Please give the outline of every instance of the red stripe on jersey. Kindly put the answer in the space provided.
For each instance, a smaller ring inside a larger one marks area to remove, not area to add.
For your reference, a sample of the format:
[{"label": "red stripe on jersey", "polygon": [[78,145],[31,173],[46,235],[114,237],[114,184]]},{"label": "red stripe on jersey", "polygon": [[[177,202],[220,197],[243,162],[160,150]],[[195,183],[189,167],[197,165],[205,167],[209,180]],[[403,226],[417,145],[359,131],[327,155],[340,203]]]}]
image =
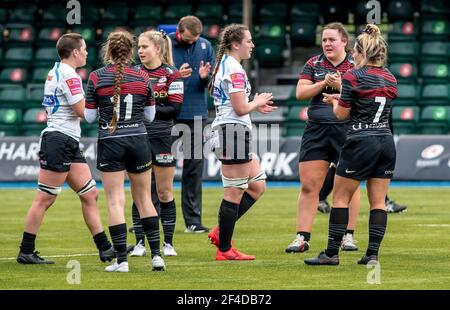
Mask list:
[{"label": "red stripe on jersey", "polygon": [[378,88],[367,90],[361,90],[355,89],[356,95],[359,97],[373,98],[378,97],[386,97],[392,99],[396,98],[397,96],[397,88],[392,86],[390,87],[386,87]]},{"label": "red stripe on jersey", "polygon": [[313,82],[314,82],[314,81],[313,77],[307,74],[300,74],[299,79],[304,79],[309,80]]},{"label": "red stripe on jersey", "polygon": [[397,83],[397,81],[394,76],[390,74],[382,68],[371,68],[367,70],[367,73],[370,74],[380,76],[387,80],[388,81],[393,83]]},{"label": "red stripe on jersey", "polygon": [[85,103],[85,108],[88,109],[97,109],[97,105],[96,103],[86,102]]},{"label": "red stripe on jersey", "polygon": [[99,78],[98,80],[98,78],[97,74],[94,72],[92,72],[91,74],[90,72],[89,79],[90,80],[93,82],[94,88],[97,86]]},{"label": "red stripe on jersey", "polygon": [[[125,94],[142,95],[147,96],[148,92],[147,89],[147,85],[143,82],[137,81],[139,82],[134,82],[122,83],[121,86],[121,90],[120,94],[124,95]],[[111,86],[107,87],[102,87],[97,89],[97,94],[100,96],[113,96],[114,94],[114,86]]]},{"label": "red stripe on jersey", "polygon": [[345,102],[341,99],[338,100],[338,105],[343,107],[346,108],[351,108],[351,105]]},{"label": "red stripe on jersey", "polygon": [[168,97],[168,101],[171,103],[182,104],[183,102],[183,95],[179,94],[174,94],[176,95],[171,95]]},{"label": "red stripe on jersey", "polygon": [[354,86],[354,89],[357,85],[357,80],[356,76],[355,76],[349,72],[347,72],[343,75],[342,79],[344,79],[350,82],[353,88]]}]

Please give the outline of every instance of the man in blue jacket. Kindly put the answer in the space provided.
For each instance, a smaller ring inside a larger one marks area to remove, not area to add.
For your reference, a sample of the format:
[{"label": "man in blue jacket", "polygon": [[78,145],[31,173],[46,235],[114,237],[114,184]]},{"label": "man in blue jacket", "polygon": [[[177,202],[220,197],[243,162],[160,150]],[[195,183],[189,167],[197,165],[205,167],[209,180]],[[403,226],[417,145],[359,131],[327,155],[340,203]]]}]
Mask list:
[{"label": "man in blue jacket", "polygon": [[[202,199],[203,150],[203,130],[206,124],[207,114],[207,104],[205,94],[210,78],[211,70],[214,66],[215,54],[210,42],[200,36],[203,29],[201,21],[196,16],[185,16],[180,19],[176,32],[169,35],[172,42],[174,62],[184,80],[184,98],[180,113],[177,119],[177,123],[189,126],[191,134],[182,138],[183,143],[184,157],[182,179],[182,209],[186,227],[185,233],[200,233],[206,232],[210,230],[203,226],[201,217]],[[194,139],[194,127],[198,130]],[[194,121],[198,123],[194,126]]]}]

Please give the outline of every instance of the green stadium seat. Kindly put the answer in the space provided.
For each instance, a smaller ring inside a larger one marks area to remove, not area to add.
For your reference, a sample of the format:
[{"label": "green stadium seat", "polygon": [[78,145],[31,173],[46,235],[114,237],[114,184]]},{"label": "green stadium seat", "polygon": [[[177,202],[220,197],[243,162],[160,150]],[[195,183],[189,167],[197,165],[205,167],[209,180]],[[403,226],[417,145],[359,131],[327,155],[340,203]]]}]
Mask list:
[{"label": "green stadium seat", "polygon": [[1,66],[6,67],[21,67],[25,68],[29,66],[30,65],[33,58],[33,49],[30,47],[14,47],[5,50],[4,55],[3,62],[2,60]]},{"label": "green stadium seat", "polygon": [[283,47],[279,44],[273,43],[261,44],[263,43],[258,43],[255,48],[256,52],[256,58],[258,61],[260,67],[281,67],[284,61],[283,52]]},{"label": "green stadium seat", "polygon": [[399,82],[404,83],[415,83],[416,80],[418,75],[418,67],[416,63],[414,62],[397,62],[395,63],[391,63],[388,67],[392,74],[396,77]]},{"label": "green stadium seat", "polygon": [[301,136],[303,133],[307,123],[308,117],[307,115],[308,107],[300,106],[289,106],[287,118],[285,124],[285,135],[288,137],[297,136]]},{"label": "green stadium seat", "polygon": [[388,12],[388,16],[390,21],[396,21],[400,20],[402,21],[407,20],[411,20],[413,17],[414,10],[410,0],[392,0],[390,1],[389,1],[387,10]]},{"label": "green stadium seat", "polygon": [[42,83],[46,81],[48,74],[51,68],[47,66],[43,67],[34,67],[32,71],[31,78],[31,82],[38,83]]},{"label": "green stadium seat", "polygon": [[138,5],[135,10],[134,21],[139,23],[141,22],[145,22],[148,24],[157,24],[161,21],[162,15],[163,10],[161,6],[154,4],[150,4],[152,5]]},{"label": "green stadium seat", "polygon": [[266,2],[268,3],[262,3],[259,9],[259,15],[258,13],[260,23],[272,22],[285,23],[287,19],[287,4],[280,1],[279,1],[275,3]]},{"label": "green stadium seat", "polygon": [[1,70],[0,71],[0,83],[13,83],[22,84],[26,82],[27,80],[27,71],[23,68],[6,68]]},{"label": "green stadium seat", "polygon": [[238,2],[240,3],[230,3],[228,7],[228,16],[227,14],[228,20],[226,20],[230,23],[242,23],[243,21],[243,9],[242,2]]},{"label": "green stadium seat", "polygon": [[22,105],[25,101],[25,89],[23,86],[14,84],[0,84],[0,108],[10,108],[21,109]]},{"label": "green stadium seat", "polygon": [[421,14],[425,15],[426,16],[445,16],[448,12],[448,2],[445,0],[422,0],[421,3],[420,8]]},{"label": "green stadium seat", "polygon": [[47,114],[43,108],[31,108],[26,110],[23,116],[23,122],[21,128],[22,135],[27,136],[40,136],[41,132],[46,126]]},{"label": "green stadium seat", "polygon": [[21,3],[21,5],[11,9],[9,13],[9,21],[14,22],[19,22],[23,23],[34,24],[36,12],[38,12],[38,9],[36,5],[32,3]]},{"label": "green stadium seat", "polygon": [[44,88],[45,84],[36,84],[32,83],[27,85],[26,92],[26,100],[24,104],[25,109],[26,108],[42,108],[42,104],[44,93]]},{"label": "green stadium seat", "polygon": [[335,2],[321,1],[320,4],[320,11],[323,18],[324,23],[327,24],[333,22],[340,22],[344,24],[348,23],[348,8],[346,3],[340,2]]},{"label": "green stadium seat", "polygon": [[391,24],[390,23],[388,34],[388,38],[389,42],[400,41],[413,41],[417,40],[418,36],[418,28],[416,23],[411,21],[398,21]]},{"label": "green stadium seat", "polygon": [[396,61],[416,61],[419,54],[419,43],[417,42],[393,42],[389,44],[388,55],[388,59],[393,62]]},{"label": "green stadium seat", "polygon": [[254,110],[251,114],[251,118],[252,122],[257,123],[261,123],[272,124],[276,123],[277,124],[283,123],[285,119],[284,116],[286,107],[278,107],[278,109],[271,113],[267,114],[263,114]]},{"label": "green stadium seat", "polygon": [[15,136],[19,134],[19,126],[21,122],[21,118],[22,114],[20,109],[6,109],[0,108],[0,136]]},{"label": "green stadium seat", "polygon": [[316,42],[316,27],[318,26],[310,21],[306,21],[302,22],[295,22],[291,24],[291,31],[290,35],[292,46],[296,47],[301,46],[307,47],[314,46]]},{"label": "green stadium seat", "polygon": [[450,105],[449,84],[427,84],[422,86],[422,90],[420,104],[423,105]]},{"label": "green stadium seat", "polygon": [[84,137],[98,137],[98,123],[94,122],[93,124],[90,124],[86,122],[81,122],[81,136]]},{"label": "green stadium seat", "polygon": [[113,23],[114,25],[118,25],[125,24],[128,22],[129,18],[129,9],[125,1],[124,3],[120,4],[115,4],[109,5],[104,8],[103,14],[103,18],[102,23],[106,22],[109,23]]},{"label": "green stadium seat", "polygon": [[55,47],[43,47],[36,50],[34,61],[33,65],[38,66],[49,66],[49,70],[53,64],[58,61],[59,61],[59,57],[58,55]]},{"label": "green stadium seat", "polygon": [[167,6],[165,11],[163,15],[163,20],[165,24],[177,24],[180,18],[184,16],[191,15],[193,14],[192,4],[174,4],[176,5],[171,5]]},{"label": "green stadium seat", "polygon": [[195,16],[196,16],[201,20],[203,24],[222,24],[223,18],[223,8],[222,4],[218,3],[206,3],[202,4],[199,4],[195,12]]},{"label": "green stadium seat", "polygon": [[15,46],[22,45],[30,45],[34,42],[35,36],[34,30],[32,26],[28,24],[9,24],[5,26],[7,35],[7,41],[10,46],[17,45]]},{"label": "green stadium seat", "polygon": [[41,29],[38,34],[38,39],[36,43],[40,46],[47,45],[45,46],[50,46],[54,47],[55,46],[58,39],[65,33],[65,29],[61,27],[47,27]]},{"label": "green stadium seat", "polygon": [[448,64],[436,63],[428,63],[424,62],[426,63],[421,63],[420,70],[420,76],[422,77],[423,81],[424,84],[437,83],[437,84],[442,83],[446,83],[449,78],[449,66]]},{"label": "green stadium seat", "polygon": [[0,8],[0,24],[4,24],[7,20],[7,10],[4,8]]},{"label": "green stadium seat", "polygon": [[301,22],[310,21],[314,23],[318,23],[319,11],[319,4],[316,2],[305,2],[303,3],[299,3],[293,4],[290,10],[290,20],[293,22]]},{"label": "green stadium seat", "polygon": [[258,27],[259,31],[255,35],[255,41],[256,41],[255,45],[261,43],[274,43],[278,44],[285,45],[286,37],[286,31],[284,23],[269,23],[267,24],[263,24]]},{"label": "green stadium seat", "polygon": [[450,33],[450,29],[448,21],[447,21],[443,19],[439,20],[424,20],[422,21],[421,32],[421,40],[425,41],[430,40],[446,40],[448,36]]},{"label": "green stadium seat", "polygon": [[53,3],[43,8],[42,13],[42,17],[43,25],[47,26],[55,25],[62,26],[66,24],[66,19],[68,11],[66,8],[66,4],[58,3]]},{"label": "green stadium seat", "polygon": [[394,101],[394,105],[401,105],[412,106],[417,105],[419,92],[419,88],[418,85],[414,84],[398,84],[397,86],[398,92],[398,96]]},{"label": "green stadium seat", "polygon": [[82,17],[81,23],[84,27],[93,26],[100,18],[100,8],[95,4],[84,2],[81,6],[81,19]]},{"label": "green stadium seat", "polygon": [[78,33],[82,35],[88,47],[88,53],[90,49],[90,47],[96,40],[96,28],[94,27],[76,26],[72,28],[72,32]]},{"label": "green stadium seat", "polygon": [[394,106],[392,109],[392,115],[393,121],[394,133],[398,135],[405,134],[415,134],[417,130],[417,124],[419,120],[420,113],[419,111],[419,107],[415,106],[404,106],[406,107],[398,106]]},{"label": "green stadium seat", "polygon": [[430,62],[434,61],[437,62],[446,62],[448,53],[450,53],[450,49],[447,48],[449,47],[446,41],[436,41],[434,42],[423,42],[421,46],[421,55],[420,60],[423,62],[427,61]]},{"label": "green stadium seat", "polygon": [[450,107],[444,106],[428,106],[423,108],[418,126],[418,132],[422,134],[448,134],[449,130],[450,112]]}]

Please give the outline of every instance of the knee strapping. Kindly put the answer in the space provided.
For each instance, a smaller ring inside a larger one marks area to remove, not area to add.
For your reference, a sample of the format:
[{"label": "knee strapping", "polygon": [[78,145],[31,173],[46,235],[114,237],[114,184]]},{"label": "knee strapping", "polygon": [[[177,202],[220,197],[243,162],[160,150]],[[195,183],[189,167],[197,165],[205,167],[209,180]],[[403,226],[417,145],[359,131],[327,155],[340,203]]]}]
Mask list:
[{"label": "knee strapping", "polygon": [[261,171],[260,173],[248,180],[248,183],[250,183],[258,181],[266,180],[267,176],[264,171]]},{"label": "knee strapping", "polygon": [[39,190],[46,193],[50,195],[56,196],[60,193],[62,189],[61,187],[57,187],[48,185],[42,183],[38,183],[38,190]]},{"label": "knee strapping", "polygon": [[239,188],[244,190],[248,188],[248,178],[228,178],[222,175],[223,187],[226,188]]},{"label": "knee strapping", "polygon": [[77,193],[79,196],[83,195],[93,189],[96,185],[96,181],[92,179],[87,182],[86,183],[81,189],[77,191]]}]

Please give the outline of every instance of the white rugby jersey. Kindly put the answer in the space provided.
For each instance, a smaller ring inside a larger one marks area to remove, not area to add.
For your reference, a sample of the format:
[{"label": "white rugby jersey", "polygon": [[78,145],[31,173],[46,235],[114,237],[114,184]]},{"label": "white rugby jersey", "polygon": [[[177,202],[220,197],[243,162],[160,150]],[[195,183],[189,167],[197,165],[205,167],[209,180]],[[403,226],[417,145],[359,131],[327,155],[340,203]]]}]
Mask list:
[{"label": "white rugby jersey", "polygon": [[214,81],[213,94],[216,116],[212,124],[212,128],[216,127],[223,124],[232,123],[240,124],[246,126],[251,129],[251,124],[250,115],[248,114],[240,116],[236,114],[231,103],[230,96],[231,93],[241,92],[245,92],[247,104],[251,90],[251,86],[249,82],[245,71],[239,62],[234,58],[225,54],[222,59]]},{"label": "white rugby jersey", "polygon": [[42,133],[52,131],[62,132],[79,141],[81,133],[80,122],[80,118],[76,115],[71,106],[84,98],[84,91],[82,85],[82,81],[80,77],[72,67],[64,63],[56,62],[54,66],[49,72],[45,85],[43,104],[47,112],[47,126]]}]

